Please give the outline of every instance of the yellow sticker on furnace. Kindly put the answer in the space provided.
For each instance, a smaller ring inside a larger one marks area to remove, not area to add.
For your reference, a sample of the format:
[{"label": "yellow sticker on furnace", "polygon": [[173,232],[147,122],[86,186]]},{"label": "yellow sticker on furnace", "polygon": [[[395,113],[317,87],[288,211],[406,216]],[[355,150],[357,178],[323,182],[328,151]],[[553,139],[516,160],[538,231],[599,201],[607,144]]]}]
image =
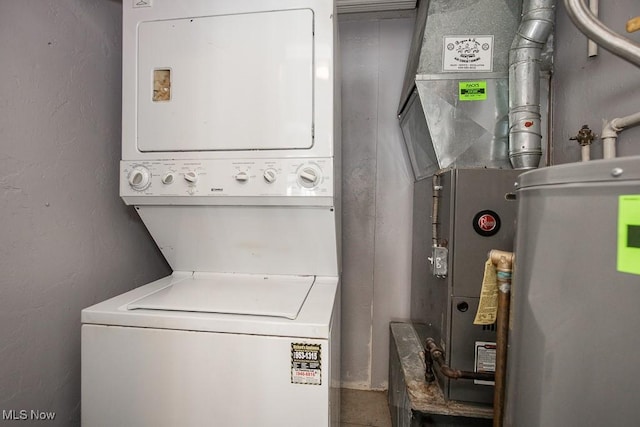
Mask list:
[{"label": "yellow sticker on furnace", "polygon": [[482,287],[478,309],[473,323],[477,325],[487,325],[495,323],[497,317],[498,305],[498,289],[496,275],[496,270],[494,265],[490,259],[488,259],[485,264],[484,274],[483,278]]}]

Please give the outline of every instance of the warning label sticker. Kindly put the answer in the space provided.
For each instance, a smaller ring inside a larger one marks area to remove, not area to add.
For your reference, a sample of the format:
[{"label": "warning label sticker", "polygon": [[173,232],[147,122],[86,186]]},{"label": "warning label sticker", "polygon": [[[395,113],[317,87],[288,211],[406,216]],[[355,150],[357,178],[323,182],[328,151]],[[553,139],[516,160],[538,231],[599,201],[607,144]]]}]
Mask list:
[{"label": "warning label sticker", "polygon": [[291,383],[315,385],[321,385],[322,381],[321,374],[321,344],[297,343],[291,343]]},{"label": "warning label sticker", "polygon": [[498,290],[495,266],[489,258],[485,263],[484,274],[482,284],[480,299],[477,312],[473,323],[476,325],[489,325],[495,323],[497,318],[498,304]]},{"label": "warning label sticker", "polygon": [[[480,341],[475,343],[475,372],[495,372],[496,360],[496,343],[492,342],[484,342]],[[475,384],[484,385],[494,385],[494,381],[473,380]]]},{"label": "warning label sticker", "polygon": [[459,101],[478,101],[487,99],[487,85],[486,81],[466,81],[462,82],[459,82]]},{"label": "warning label sticker", "polygon": [[493,35],[487,35],[485,36],[443,36],[443,71],[454,71],[458,72],[471,71],[492,71],[493,59]]}]

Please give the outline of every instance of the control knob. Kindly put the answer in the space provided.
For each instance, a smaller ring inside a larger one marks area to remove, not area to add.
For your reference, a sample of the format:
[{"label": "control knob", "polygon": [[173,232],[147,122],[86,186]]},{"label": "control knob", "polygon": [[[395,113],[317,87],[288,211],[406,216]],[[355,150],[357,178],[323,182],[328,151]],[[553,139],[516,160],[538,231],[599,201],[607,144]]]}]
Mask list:
[{"label": "control knob", "polygon": [[189,171],[184,174],[184,179],[188,182],[192,184],[195,184],[198,180],[198,176],[196,172],[194,171]]},{"label": "control knob", "polygon": [[238,172],[235,176],[236,181],[241,182],[247,182],[249,178],[249,176],[247,172],[241,171],[243,172]]},{"label": "control knob", "polygon": [[162,176],[161,180],[163,184],[168,185],[174,182],[174,173],[172,172],[167,172]]},{"label": "control knob", "polygon": [[301,169],[299,173],[299,180],[302,185],[307,188],[311,188],[316,186],[320,179],[320,173],[315,167],[308,166]]},{"label": "control knob", "polygon": [[277,177],[277,172],[273,169],[269,169],[265,170],[263,175],[264,179],[267,183],[272,183],[276,181]]},{"label": "control knob", "polygon": [[149,187],[151,183],[151,173],[146,167],[141,165],[137,165],[132,169],[128,175],[128,181],[130,185],[134,190],[139,191],[143,191]]}]

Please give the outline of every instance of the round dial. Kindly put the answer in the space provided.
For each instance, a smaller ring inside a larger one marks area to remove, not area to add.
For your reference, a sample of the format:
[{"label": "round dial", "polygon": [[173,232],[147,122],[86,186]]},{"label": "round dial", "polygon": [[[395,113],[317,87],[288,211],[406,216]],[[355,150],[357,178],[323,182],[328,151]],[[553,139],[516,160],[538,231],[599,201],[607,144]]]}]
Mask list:
[{"label": "round dial", "polygon": [[128,175],[128,181],[130,185],[134,190],[139,191],[143,191],[149,187],[151,183],[151,172],[144,166],[138,165],[131,170]]},{"label": "round dial", "polygon": [[198,180],[198,176],[196,172],[194,171],[189,171],[184,174],[184,179],[190,183],[195,184]]},{"label": "round dial", "polygon": [[299,170],[298,175],[299,181],[301,185],[307,188],[312,188],[319,184],[321,177],[321,172],[318,168],[313,165],[308,165],[303,167]]},{"label": "round dial", "polygon": [[164,174],[161,179],[162,183],[168,185],[173,183],[175,177],[173,172],[168,172]]},{"label": "round dial", "polygon": [[235,179],[240,182],[244,182],[248,181],[249,177],[248,173],[244,171],[240,171],[242,172],[238,172],[235,176]]},{"label": "round dial", "polygon": [[266,170],[265,170],[263,175],[264,179],[267,183],[271,183],[275,182],[277,178],[277,174],[276,170],[272,169],[268,169]]}]

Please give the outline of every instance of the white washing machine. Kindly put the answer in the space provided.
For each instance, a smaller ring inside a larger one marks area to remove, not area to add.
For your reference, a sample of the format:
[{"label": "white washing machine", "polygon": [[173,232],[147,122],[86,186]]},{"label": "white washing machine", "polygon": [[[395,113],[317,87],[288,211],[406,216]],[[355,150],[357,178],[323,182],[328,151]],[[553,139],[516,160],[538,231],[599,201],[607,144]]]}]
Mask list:
[{"label": "white washing machine", "polygon": [[340,261],[339,85],[336,79],[336,18],[333,0],[124,0],[123,5],[123,131],[120,194],[126,203],[134,206],[174,271],[171,275],[82,311],[82,426],[339,426]]}]

